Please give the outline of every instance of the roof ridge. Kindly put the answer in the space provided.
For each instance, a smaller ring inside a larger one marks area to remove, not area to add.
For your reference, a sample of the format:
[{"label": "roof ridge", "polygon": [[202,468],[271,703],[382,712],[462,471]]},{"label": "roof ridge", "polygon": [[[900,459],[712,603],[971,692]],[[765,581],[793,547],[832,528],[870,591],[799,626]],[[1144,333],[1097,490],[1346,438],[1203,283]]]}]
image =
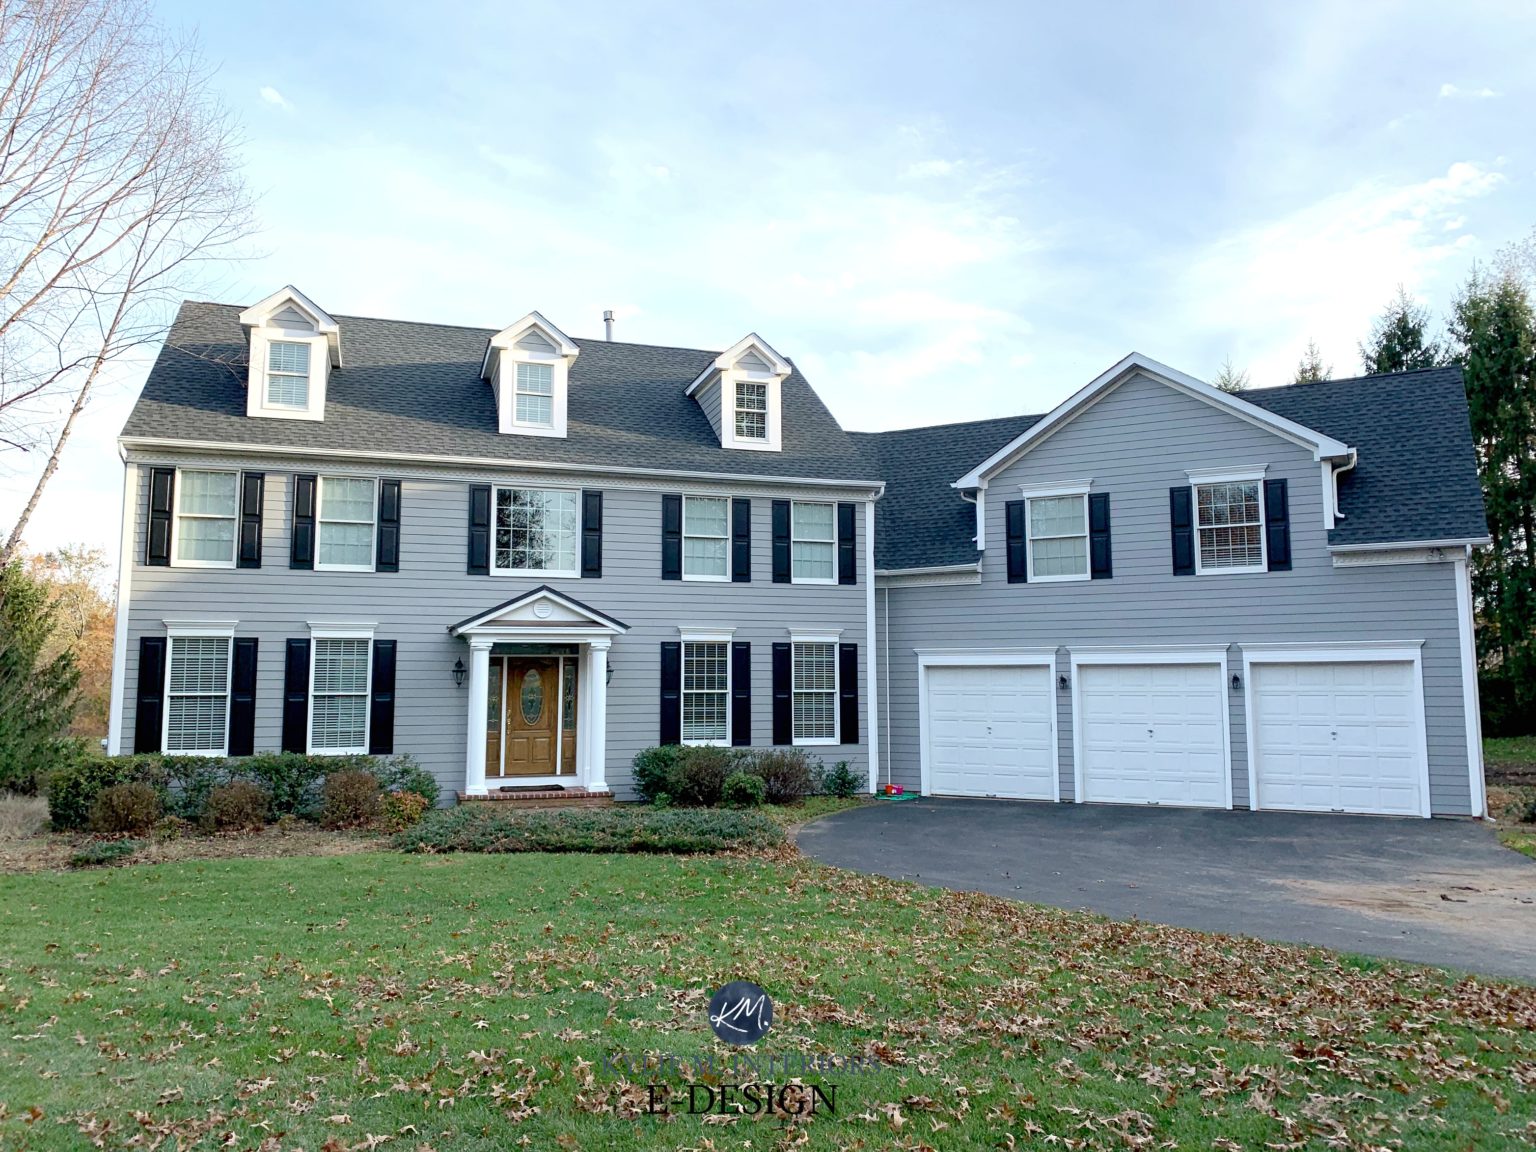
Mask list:
[{"label": "roof ridge", "polygon": [[1373,373],[1349,377],[1331,378],[1324,380],[1308,381],[1244,389],[1236,394],[1240,397],[1246,394],[1256,392],[1273,392],[1286,391],[1299,388],[1312,388],[1324,385],[1352,383],[1396,378],[1459,370],[1461,366],[1458,363],[1433,367],[1405,370],[1397,372]]},{"label": "roof ridge", "polygon": [[918,425],[901,428],[872,431],[849,431],[849,435],[870,436],[890,435],[899,433],[962,428],[1005,421],[1029,419],[1037,421],[1043,418],[1045,414],[1030,414],[1026,413],[974,419],[970,420],[927,425]]}]

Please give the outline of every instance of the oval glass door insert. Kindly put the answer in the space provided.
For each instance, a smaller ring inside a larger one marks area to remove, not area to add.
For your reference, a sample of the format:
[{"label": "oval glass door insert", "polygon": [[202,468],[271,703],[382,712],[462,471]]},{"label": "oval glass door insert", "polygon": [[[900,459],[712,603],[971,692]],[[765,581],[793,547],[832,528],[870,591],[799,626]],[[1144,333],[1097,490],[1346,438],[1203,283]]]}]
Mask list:
[{"label": "oval glass door insert", "polygon": [[532,726],[538,723],[542,715],[544,706],[544,687],[539,670],[530,668],[523,677],[519,695],[521,715],[525,725]]}]

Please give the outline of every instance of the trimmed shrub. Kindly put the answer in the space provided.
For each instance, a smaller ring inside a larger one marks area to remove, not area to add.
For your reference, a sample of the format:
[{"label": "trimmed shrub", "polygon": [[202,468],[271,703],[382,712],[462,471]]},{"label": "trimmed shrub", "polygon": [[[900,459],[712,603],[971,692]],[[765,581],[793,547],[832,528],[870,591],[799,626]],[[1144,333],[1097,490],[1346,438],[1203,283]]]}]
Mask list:
[{"label": "trimmed shrub", "polygon": [[867,782],[852,771],[848,761],[838,761],[832,769],[824,774],[821,783],[821,789],[824,794],[839,798],[852,798],[867,789]]},{"label": "trimmed shrub", "polygon": [[674,787],[669,796],[675,805],[687,807],[715,807],[721,802],[725,780],[737,766],[739,755],[731,749],[708,746],[693,746],[681,748]]},{"label": "trimmed shrub", "polygon": [[418,823],[431,806],[425,797],[413,791],[394,791],[386,794],[382,801],[382,818],[385,829],[392,833],[402,832]]},{"label": "trimmed shrub", "polygon": [[165,807],[168,811],[184,820],[195,823],[203,819],[212,789],[231,780],[232,765],[240,763],[216,757],[167,755],[134,757],[139,770],[162,776],[166,783]]},{"label": "trimmed shrub", "polygon": [[160,794],[151,786],[141,783],[125,783],[110,786],[102,790],[92,806],[89,824],[93,832],[109,835],[144,835],[151,831],[163,815],[163,807]]},{"label": "trimmed shrub", "polygon": [[441,789],[435,777],[425,769],[409,753],[385,759],[374,761],[369,769],[378,780],[382,791],[386,793],[409,793],[423,798],[426,807],[436,806]]},{"label": "trimmed shrub", "polygon": [[85,846],[71,857],[70,866],[77,868],[108,865],[119,862],[132,855],[142,845],[136,840],[123,839],[117,840],[96,842]]},{"label": "trimmed shrub", "polygon": [[762,778],[749,772],[735,771],[726,778],[722,791],[722,802],[728,806],[735,808],[754,808],[763,804],[766,796],[766,787]]},{"label": "trimmed shrub", "polygon": [[236,780],[215,787],[210,791],[203,819],[204,825],[218,831],[244,831],[261,829],[266,823],[272,808],[272,796],[267,790],[248,780]]},{"label": "trimmed shrub", "polygon": [[336,829],[369,827],[378,822],[381,814],[381,798],[379,782],[375,775],[368,771],[344,770],[331,773],[324,781],[321,815],[321,822],[326,828]]},{"label": "trimmed shrub", "polygon": [[394,845],[402,851],[425,853],[448,852],[508,853],[541,851],[554,852],[699,853],[772,846],[784,842],[781,828],[762,814],[748,811],[657,810],[637,807],[541,810],[510,812],[502,805],[468,804],[430,812],[417,826],[395,837]]},{"label": "trimmed shrub", "polygon": [[793,803],[812,793],[815,771],[821,763],[802,749],[790,748],[757,749],[746,756],[743,768],[759,776],[764,781],[767,802],[773,804]]},{"label": "trimmed shrub", "polygon": [[655,802],[664,795],[669,803],[673,799],[679,757],[683,750],[679,745],[663,745],[644,749],[636,754],[632,762],[632,781],[636,791],[646,802]]},{"label": "trimmed shrub", "polygon": [[270,796],[271,810],[274,816],[292,815],[313,820],[320,814],[322,782],[328,773],[354,767],[353,761],[361,758],[311,757],[296,753],[257,754],[238,763],[238,774],[258,783]]},{"label": "trimmed shrub", "polygon": [[100,794],[109,787],[134,782],[133,758],[108,758],[86,754],[78,757],[52,773],[46,783],[51,825],[55,831],[79,831],[88,827],[92,810]]}]

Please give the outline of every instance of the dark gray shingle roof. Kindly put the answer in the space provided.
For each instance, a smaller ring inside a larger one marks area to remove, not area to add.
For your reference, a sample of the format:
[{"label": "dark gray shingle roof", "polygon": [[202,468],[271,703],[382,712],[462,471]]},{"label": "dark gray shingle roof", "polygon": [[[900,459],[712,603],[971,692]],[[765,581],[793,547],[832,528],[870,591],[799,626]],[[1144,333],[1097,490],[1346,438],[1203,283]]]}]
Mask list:
[{"label": "dark gray shingle roof", "polygon": [[843,480],[880,479],[797,369],[783,382],[784,449],[776,454],[722,449],[702,409],[684,390],[713,360],[717,352],[577,339],[581,352],[572,367],[566,439],[499,435],[491,389],[478,375],[491,330],[342,316],[339,322],[345,367],[330,376],[324,422],[249,419],[245,414],[248,348],[235,305],[184,303],[123,431],[124,435],[277,447],[320,448],[542,461],[556,464],[629,466],[660,470]]}]

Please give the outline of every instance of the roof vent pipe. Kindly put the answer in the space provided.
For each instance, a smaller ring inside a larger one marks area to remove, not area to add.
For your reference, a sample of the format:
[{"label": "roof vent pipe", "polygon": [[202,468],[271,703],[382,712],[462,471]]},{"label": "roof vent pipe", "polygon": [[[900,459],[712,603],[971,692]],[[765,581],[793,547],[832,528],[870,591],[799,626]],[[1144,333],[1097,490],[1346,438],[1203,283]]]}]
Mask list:
[{"label": "roof vent pipe", "polygon": [[605,340],[611,342],[613,338],[614,312],[611,310],[605,310],[603,314],[603,318],[605,329]]}]

